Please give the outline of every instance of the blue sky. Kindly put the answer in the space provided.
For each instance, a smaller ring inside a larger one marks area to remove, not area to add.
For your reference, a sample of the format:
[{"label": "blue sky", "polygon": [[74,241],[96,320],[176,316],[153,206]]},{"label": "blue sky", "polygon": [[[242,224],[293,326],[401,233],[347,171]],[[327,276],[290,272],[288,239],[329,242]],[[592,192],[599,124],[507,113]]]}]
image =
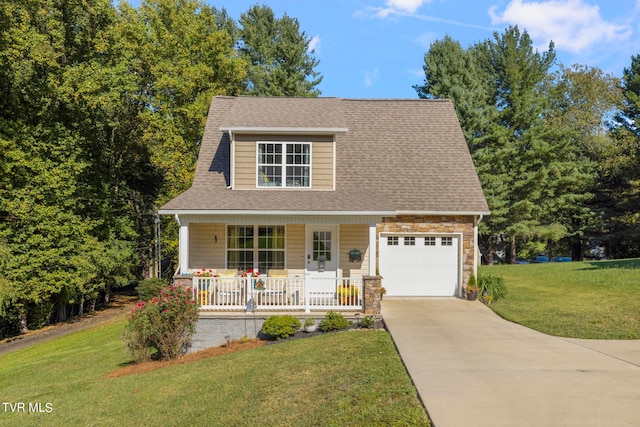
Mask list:
[{"label": "blue sky", "polygon": [[567,66],[577,63],[597,67],[618,77],[622,76],[623,69],[630,65],[632,55],[640,54],[640,0],[287,0],[230,0],[226,1],[204,0],[218,8],[224,7],[233,18],[238,20],[241,14],[257,3],[270,5],[278,18],[285,13],[298,19],[301,28],[312,41],[316,57],[321,62],[317,69],[325,77],[319,87],[323,96],[374,98],[413,98],[417,96],[412,86],[424,82],[423,58],[431,43],[448,35],[465,47],[493,37],[493,31],[503,32],[508,25],[516,25],[528,31],[535,46],[541,50],[546,49],[550,40],[554,41],[558,60]]}]

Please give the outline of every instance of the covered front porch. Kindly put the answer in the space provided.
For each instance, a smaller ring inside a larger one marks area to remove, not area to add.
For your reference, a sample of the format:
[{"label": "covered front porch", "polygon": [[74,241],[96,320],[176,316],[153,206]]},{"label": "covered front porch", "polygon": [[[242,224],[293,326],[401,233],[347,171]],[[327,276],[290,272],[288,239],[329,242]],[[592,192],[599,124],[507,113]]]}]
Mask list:
[{"label": "covered front porch", "polygon": [[365,281],[362,277],[356,278],[303,278],[297,277],[289,278],[254,276],[248,275],[244,277],[200,277],[196,276],[192,278],[192,287],[194,294],[194,298],[203,310],[218,311],[301,311],[307,313],[314,311],[343,310],[358,311],[364,311],[365,292],[364,287]]},{"label": "covered front porch", "polygon": [[[175,216],[180,227],[179,240],[179,266],[174,281],[193,289],[195,299],[203,311],[285,311],[309,313],[313,311],[343,310],[379,313],[374,307],[375,292],[366,277],[376,277],[377,247],[376,224],[381,221],[382,216],[344,214],[340,215],[233,215],[184,213]],[[377,282],[378,306],[380,297],[380,278]],[[369,292],[371,301],[366,301]]]}]

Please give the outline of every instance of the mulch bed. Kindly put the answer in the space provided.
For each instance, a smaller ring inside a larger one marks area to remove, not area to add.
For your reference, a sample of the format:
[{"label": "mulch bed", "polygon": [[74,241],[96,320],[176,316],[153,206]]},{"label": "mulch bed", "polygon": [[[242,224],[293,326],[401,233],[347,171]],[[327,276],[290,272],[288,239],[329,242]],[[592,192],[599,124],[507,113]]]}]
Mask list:
[{"label": "mulch bed", "polygon": [[228,344],[219,347],[215,347],[192,353],[186,354],[177,359],[168,361],[152,361],[136,364],[129,364],[111,372],[106,375],[107,378],[115,378],[129,375],[142,373],[164,368],[170,366],[178,365],[232,353],[239,351],[247,350],[261,347],[265,345],[267,341],[256,339],[251,339],[245,342],[237,341],[232,341]]},{"label": "mulch bed", "polygon": [[[129,375],[143,373],[167,367],[215,357],[240,351],[253,349],[268,345],[278,344],[292,340],[308,338],[332,332],[324,332],[318,331],[308,333],[301,331],[290,337],[282,340],[273,340],[251,339],[244,341],[236,340],[222,346],[214,347],[200,351],[186,354],[177,359],[169,361],[158,361],[154,360],[147,362],[137,364],[131,363],[116,369],[105,376],[108,378],[116,378]],[[348,329],[352,331],[363,331],[379,329],[384,329],[383,322],[377,321],[373,328],[367,329],[357,328],[355,327]]]}]

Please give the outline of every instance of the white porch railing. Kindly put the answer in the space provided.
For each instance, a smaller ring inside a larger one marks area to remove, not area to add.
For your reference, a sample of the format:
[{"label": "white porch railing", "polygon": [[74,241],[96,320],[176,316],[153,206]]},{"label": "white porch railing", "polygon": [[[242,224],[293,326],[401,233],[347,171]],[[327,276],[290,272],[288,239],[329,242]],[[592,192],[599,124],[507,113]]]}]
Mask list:
[{"label": "white porch railing", "polygon": [[212,277],[193,277],[193,287],[194,297],[201,309],[210,310],[246,311],[261,310],[287,311],[336,310],[361,310],[363,306],[363,278],[304,278],[234,277],[230,278]]}]

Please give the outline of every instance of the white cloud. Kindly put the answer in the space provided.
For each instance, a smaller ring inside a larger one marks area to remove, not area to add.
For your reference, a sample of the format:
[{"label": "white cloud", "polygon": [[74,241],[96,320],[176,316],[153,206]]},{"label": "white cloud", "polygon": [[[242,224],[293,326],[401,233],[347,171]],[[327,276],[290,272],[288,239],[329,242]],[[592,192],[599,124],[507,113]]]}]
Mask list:
[{"label": "white cloud", "polygon": [[365,87],[372,87],[376,80],[377,80],[379,67],[377,65],[376,68],[372,71],[374,72],[365,72],[364,75],[364,83]]},{"label": "white cloud", "polygon": [[431,0],[385,0],[385,7],[367,7],[367,9],[372,12],[373,16],[380,18],[386,18],[392,15],[411,15],[415,14],[417,10],[425,4],[431,3]]},{"label": "white cloud", "polygon": [[353,16],[368,18],[386,18],[399,16],[406,17],[410,17],[421,20],[431,22],[438,22],[462,27],[473,28],[488,31],[494,31],[494,28],[490,28],[483,26],[463,22],[430,15],[426,15],[417,13],[418,9],[423,5],[431,3],[432,0],[387,0],[385,3],[386,7],[366,6],[362,9],[355,12]]},{"label": "white cloud", "polygon": [[430,0],[388,0],[384,3],[388,6],[387,7],[413,14],[419,8],[426,3],[430,3]]},{"label": "white cloud", "polygon": [[318,53],[320,46],[321,39],[320,36],[316,35],[317,36],[313,36],[309,42],[308,49],[308,51],[316,51],[316,53]]},{"label": "white cloud", "polygon": [[511,0],[502,13],[497,11],[497,6],[490,7],[489,12],[493,25],[503,24],[519,26],[521,30],[526,30],[537,45],[545,49],[548,45],[549,41],[553,40],[557,49],[578,53],[599,44],[624,41],[630,38],[633,31],[630,25],[623,23],[614,23],[605,21],[601,16],[599,6],[585,3],[584,0],[543,0],[539,1]]}]

